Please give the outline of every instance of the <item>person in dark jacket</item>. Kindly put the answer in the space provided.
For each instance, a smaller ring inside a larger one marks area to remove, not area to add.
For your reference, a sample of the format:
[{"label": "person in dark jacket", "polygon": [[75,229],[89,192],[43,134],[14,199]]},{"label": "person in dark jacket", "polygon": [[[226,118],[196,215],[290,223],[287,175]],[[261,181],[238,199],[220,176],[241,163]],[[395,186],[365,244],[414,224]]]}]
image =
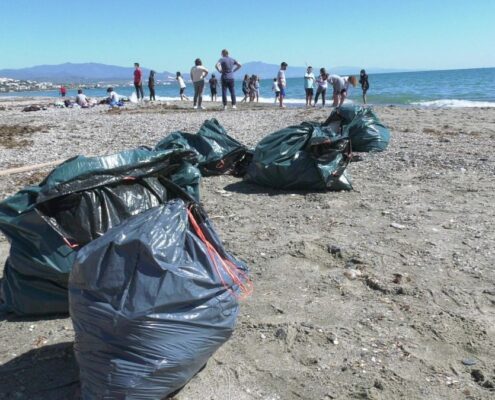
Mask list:
[{"label": "person in dark jacket", "polygon": [[362,95],[363,99],[363,103],[366,104],[366,94],[369,88],[369,86],[368,75],[367,75],[365,70],[363,68],[360,72],[360,77],[359,82],[361,86],[363,94]]},{"label": "person in dark jacket", "polygon": [[150,101],[154,101],[156,100],[155,95],[155,71],[153,70],[151,70],[149,76],[148,82],[148,86],[150,93]]}]

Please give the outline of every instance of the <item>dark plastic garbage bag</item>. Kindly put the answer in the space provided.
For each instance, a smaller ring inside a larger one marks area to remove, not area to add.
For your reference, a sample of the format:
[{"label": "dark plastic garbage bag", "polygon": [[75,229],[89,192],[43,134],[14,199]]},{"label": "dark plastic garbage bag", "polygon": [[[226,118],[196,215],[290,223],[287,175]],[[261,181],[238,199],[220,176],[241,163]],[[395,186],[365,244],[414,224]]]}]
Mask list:
[{"label": "dark plastic garbage bag", "polygon": [[159,142],[155,147],[157,150],[174,149],[192,150],[196,152],[198,159],[198,165],[203,176],[217,175],[222,174],[231,174],[237,176],[242,176],[245,172],[245,168],[253,155],[246,147],[236,140],[228,135],[225,130],[216,119],[211,119],[204,122],[197,133],[193,134],[184,132],[175,132],[170,134]]},{"label": "dark plastic garbage bag", "polygon": [[349,140],[345,137],[340,137],[330,130],[323,129],[316,123],[304,122],[300,125],[292,126],[270,134],[259,142],[255,149],[253,159],[247,170],[246,180],[265,186],[284,189],[317,190],[351,190],[352,186],[345,170],[349,162]]},{"label": "dark plastic garbage bag", "polygon": [[174,200],[165,205],[154,208],[129,219],[86,246],[78,254],[69,282],[70,311],[75,331],[75,353],[79,365],[82,395],[83,400],[112,399],[161,399],[183,387],[206,363],[209,358],[232,334],[238,313],[237,295],[240,288],[220,266],[222,258],[229,261],[240,277],[245,276],[246,266],[225,252],[214,230],[203,213],[196,208],[192,214],[205,238],[219,252],[213,258],[205,243],[196,232],[184,201]]},{"label": "dark plastic garbage bag", "polygon": [[[42,315],[68,312],[67,283],[75,255],[76,245],[81,245],[104,233],[107,229],[128,217],[174,198],[180,190],[168,182],[168,189],[157,180],[167,177],[174,180],[190,193],[197,193],[200,172],[190,164],[195,162],[194,153],[179,151],[150,151],[143,148],[107,156],[89,158],[80,156],[69,160],[58,166],[39,185],[26,188],[0,203],[0,229],[11,242],[10,253],[5,265],[4,276],[0,284],[0,302],[5,311],[28,315]],[[189,197],[185,194],[179,197]]]},{"label": "dark plastic garbage bag", "polygon": [[328,125],[335,121],[340,121],[343,136],[348,136],[351,142],[352,151],[361,152],[371,152],[382,151],[386,149],[390,140],[390,132],[388,128],[384,126],[377,116],[370,108],[352,105],[345,105],[333,110],[326,122],[322,125]]}]

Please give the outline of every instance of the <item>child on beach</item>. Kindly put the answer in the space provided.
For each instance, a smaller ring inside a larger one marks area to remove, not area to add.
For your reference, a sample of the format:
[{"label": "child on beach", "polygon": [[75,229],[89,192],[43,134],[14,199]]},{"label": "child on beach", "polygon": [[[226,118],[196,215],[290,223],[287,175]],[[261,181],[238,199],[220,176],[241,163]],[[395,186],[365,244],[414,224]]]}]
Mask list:
[{"label": "child on beach", "polygon": [[357,84],[357,80],[355,76],[343,77],[336,75],[329,75],[328,79],[328,83],[332,84],[333,90],[333,107],[341,106],[344,102],[347,96],[349,87],[351,84],[354,88]]},{"label": "child on beach", "polygon": [[113,107],[119,106],[120,102],[120,98],[118,94],[116,93],[112,87],[109,87],[107,90],[107,94],[108,96],[106,100],[106,103]]},{"label": "child on beach", "polygon": [[83,94],[83,90],[82,89],[78,89],[78,94],[77,94],[75,102],[82,108],[89,108],[90,106],[89,100],[85,94]]},{"label": "child on beach", "polygon": [[313,107],[316,107],[316,105],[318,101],[319,96],[321,95],[322,101],[322,107],[326,106],[325,105],[326,97],[326,92],[328,84],[327,82],[328,76],[327,72],[326,72],[325,68],[321,68],[320,70],[320,74],[316,80],[318,86],[317,87],[317,91],[316,93],[314,102]]},{"label": "child on beach", "polygon": [[286,62],[282,62],[281,65],[280,69],[277,76],[277,82],[279,87],[280,93],[279,99],[280,107],[281,108],[285,108],[285,106],[283,103],[284,99],[286,95],[286,86],[287,86],[285,74],[288,65]]},{"label": "child on beach", "polygon": [[361,86],[362,90],[362,93],[363,103],[366,104],[366,94],[369,88],[369,86],[368,75],[367,75],[365,70],[363,68],[360,72],[360,77],[359,82]]},{"label": "child on beach", "polygon": [[279,101],[280,91],[277,80],[277,78],[274,78],[273,81],[272,90],[275,94],[275,99],[274,103],[276,104]]},{"label": "child on beach", "polygon": [[312,71],[312,67],[308,65],[307,70],[307,71],[304,77],[305,83],[306,104],[306,108],[312,106],[313,93],[315,80],[315,77]]},{"label": "child on beach", "polygon": [[202,96],[204,88],[204,78],[208,75],[208,71],[202,64],[201,59],[197,58],[195,61],[195,66],[191,68],[190,75],[193,82],[194,89],[193,108],[196,109],[198,108],[203,109],[205,108],[202,106]]},{"label": "child on beach", "polygon": [[249,75],[245,74],[242,84],[242,91],[244,95],[244,97],[241,101],[241,103],[246,102],[249,97],[249,82],[250,80]]},{"label": "child on beach", "polygon": [[257,76],[253,75],[249,78],[248,88],[249,94],[249,98],[250,102],[253,102],[256,96],[256,77]]},{"label": "child on beach", "polygon": [[255,94],[256,102],[259,102],[260,86],[260,81],[258,76],[254,76],[255,79],[254,84],[255,90]]},{"label": "child on beach", "polygon": [[148,82],[148,86],[150,93],[150,101],[154,101],[156,100],[155,95],[155,71],[151,70],[149,76]]},{"label": "child on beach", "polygon": [[189,99],[187,97],[184,93],[186,86],[184,80],[179,71],[177,71],[176,76],[176,80],[178,81],[180,98],[182,102],[183,101],[185,100],[188,101]]},{"label": "child on beach", "polygon": [[218,82],[216,76],[215,78],[215,74],[212,74],[210,79],[209,82],[210,87],[211,99],[212,102],[216,102],[217,98],[217,86]]}]

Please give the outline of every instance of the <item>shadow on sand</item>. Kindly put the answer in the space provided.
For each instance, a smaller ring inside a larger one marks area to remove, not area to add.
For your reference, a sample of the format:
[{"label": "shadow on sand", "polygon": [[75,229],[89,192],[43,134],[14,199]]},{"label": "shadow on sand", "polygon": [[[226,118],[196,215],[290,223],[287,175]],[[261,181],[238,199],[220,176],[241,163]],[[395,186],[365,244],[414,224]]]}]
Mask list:
[{"label": "shadow on sand", "polygon": [[79,399],[79,383],[78,368],[74,355],[72,342],[64,342],[31,350],[15,358],[0,366],[0,399],[58,400]]}]

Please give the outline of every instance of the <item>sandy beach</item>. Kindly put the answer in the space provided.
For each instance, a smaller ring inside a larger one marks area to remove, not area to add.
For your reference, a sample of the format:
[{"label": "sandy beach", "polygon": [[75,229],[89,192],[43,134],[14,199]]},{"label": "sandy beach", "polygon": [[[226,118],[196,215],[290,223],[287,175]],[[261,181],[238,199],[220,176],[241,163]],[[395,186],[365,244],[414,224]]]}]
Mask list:
[{"label": "sandy beach", "polygon": [[[176,400],[417,399],[492,399],[495,395],[495,231],[492,226],[495,219],[495,108],[424,109],[383,106],[374,108],[381,121],[391,129],[392,141],[386,153],[362,154],[363,161],[351,163],[348,168],[355,190],[348,192],[287,192],[260,187],[231,176],[207,177],[201,181],[201,200],[228,250],[249,264],[255,287],[254,295],[242,303],[235,335],[210,359],[207,366],[176,396]],[[21,112],[29,104],[49,105],[48,99],[0,100],[0,170],[69,158],[76,155],[104,155],[143,145],[152,146],[169,133],[178,130],[195,133],[205,119],[217,118],[231,136],[252,147],[264,136],[281,128],[307,120],[324,121],[331,109],[277,108],[270,105],[239,105],[237,110],[220,111],[220,104],[205,103],[206,111],[193,110],[191,103],[129,105],[118,111],[100,105],[92,109],[59,109],[52,107],[37,112]],[[78,387],[77,365],[72,352],[73,331],[71,321],[67,316],[38,319],[9,316],[0,318],[0,399],[73,399]],[[1,200],[29,184],[38,183],[51,168],[0,177]],[[0,234],[0,270],[8,254],[9,244]]]}]

